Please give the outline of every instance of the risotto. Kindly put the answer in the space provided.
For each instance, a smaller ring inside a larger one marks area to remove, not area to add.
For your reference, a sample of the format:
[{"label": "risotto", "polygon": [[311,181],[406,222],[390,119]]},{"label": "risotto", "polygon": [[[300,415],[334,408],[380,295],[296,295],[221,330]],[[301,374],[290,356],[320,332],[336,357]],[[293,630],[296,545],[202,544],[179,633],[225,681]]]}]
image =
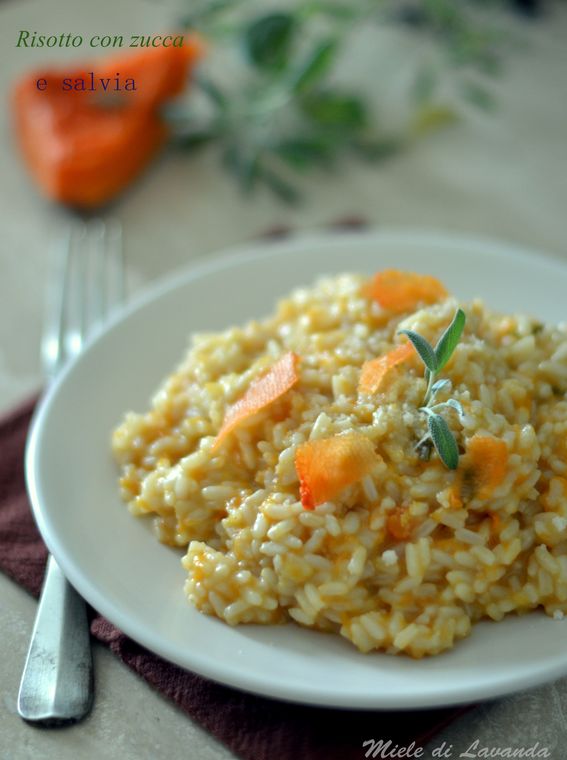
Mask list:
[{"label": "risotto", "polygon": [[[121,469],[120,490],[133,515],[153,515],[158,540],[185,549],[186,596],[197,609],[229,623],[277,624],[289,621],[345,637],[361,651],[379,650],[419,657],[440,653],[470,633],[473,622],[541,608],[559,620],[567,610],[567,326],[548,327],[527,316],[494,314],[478,300],[461,305],[433,278],[389,271],[390,280],[347,274],[325,279],[282,300],[271,317],[218,333],[194,335],[186,359],[163,383],[145,414],[129,412],[112,436],[113,453]],[[428,435],[428,414],[422,412],[427,385],[422,361],[402,330],[415,331],[434,346],[460,307],[466,316],[465,328],[440,376],[435,399],[456,446],[457,466],[448,466]]]}]

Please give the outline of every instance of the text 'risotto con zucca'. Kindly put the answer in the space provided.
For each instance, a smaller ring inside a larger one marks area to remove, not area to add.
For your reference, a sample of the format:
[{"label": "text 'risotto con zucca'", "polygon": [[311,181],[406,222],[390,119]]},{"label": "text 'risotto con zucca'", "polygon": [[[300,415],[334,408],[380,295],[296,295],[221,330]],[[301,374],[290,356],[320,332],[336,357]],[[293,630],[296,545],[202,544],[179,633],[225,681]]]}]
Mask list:
[{"label": "text 'risotto con zucca'", "polygon": [[492,313],[480,300],[460,305],[434,277],[386,269],[371,278],[349,274],[323,279],[312,288],[297,290],[279,303],[273,316],[219,333],[195,335],[185,360],[158,390],[147,413],[128,413],[113,435],[112,448],[121,469],[120,490],[133,515],[153,514],[159,540],[185,549],[186,595],[195,608],[230,623],[276,624],[292,620],[304,626],[341,634],[362,651],[381,650],[418,657],[440,653],[468,634],[474,621],[539,608],[559,620],[567,610],[567,326],[548,327],[527,316]]}]

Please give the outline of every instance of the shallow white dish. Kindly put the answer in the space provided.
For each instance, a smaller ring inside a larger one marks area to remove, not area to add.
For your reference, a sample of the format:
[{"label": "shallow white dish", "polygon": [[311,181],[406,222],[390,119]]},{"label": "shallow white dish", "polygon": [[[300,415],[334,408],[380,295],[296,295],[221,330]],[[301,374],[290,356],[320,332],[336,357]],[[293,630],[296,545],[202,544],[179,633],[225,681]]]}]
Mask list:
[{"label": "shallow white dish", "polygon": [[296,238],[285,242],[255,244],[188,269],[154,288],[96,338],[49,391],[35,417],[27,452],[27,479],[35,516],[45,542],[74,586],[98,610],[135,640],[166,658],[204,676],[248,691],[300,702],[359,708],[412,708],[454,704],[498,696],[567,674],[567,624],[538,613],[477,625],[471,636],[447,654],[419,661],[376,653],[362,656],[347,640],[290,625],[277,627],[245,626],[234,628],[194,610],[184,599],[181,553],[157,543],[146,521],[133,518],[119,499],[116,470],[109,451],[110,432],[127,409],[144,410],[158,383],[181,359],[191,332],[219,329],[270,313],[276,299],[295,286],[307,285],[322,274],[344,271],[372,272],[389,265],[438,275],[461,300],[482,296],[490,306],[505,311],[527,311],[552,322],[562,321],[567,268],[558,261],[497,243],[431,233],[372,232]]}]

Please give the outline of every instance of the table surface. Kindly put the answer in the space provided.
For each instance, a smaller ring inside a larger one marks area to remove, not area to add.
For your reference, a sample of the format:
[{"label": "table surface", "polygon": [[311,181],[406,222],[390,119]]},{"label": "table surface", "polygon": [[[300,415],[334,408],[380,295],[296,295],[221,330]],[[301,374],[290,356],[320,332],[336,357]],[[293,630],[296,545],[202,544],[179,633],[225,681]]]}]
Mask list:
[{"label": "table surface", "polygon": [[[565,236],[565,200],[567,193],[567,100],[565,96],[567,8],[558,7],[550,18],[518,29],[525,43],[509,54],[505,73],[495,86],[499,105],[494,114],[473,113],[458,125],[429,137],[392,161],[376,166],[351,163],[336,177],[309,176],[304,183],[308,202],[299,208],[284,208],[266,194],[244,199],[219,167],[216,155],[206,152],[192,157],[164,155],[115,209],[126,234],[130,289],[137,290],[169,271],[232,244],[248,240],[275,225],[288,225],[298,230],[320,228],[338,218],[356,214],[381,227],[413,227],[458,231],[515,242],[567,259]],[[19,28],[49,32],[129,32],[136,17],[136,31],[144,32],[167,27],[172,14],[165,5],[126,0],[84,4],[66,0],[11,0],[0,5],[0,95],[2,99],[0,130],[0,410],[4,410],[39,387],[41,380],[38,354],[47,271],[46,246],[68,222],[65,213],[38,197],[25,174],[14,149],[6,104],[10,85],[19,73],[42,61],[65,58],[67,51],[16,50],[14,44]],[[63,730],[37,730],[22,723],[16,713],[17,688],[35,612],[36,601],[0,575],[0,638],[5,655],[0,663],[0,688],[5,709],[0,712],[0,757],[12,759],[143,758],[190,756],[204,760],[224,760],[233,754],[127,670],[105,649],[95,644],[96,700],[92,713],[83,723]],[[562,739],[567,733],[567,680],[481,706],[452,724],[432,742],[426,755],[445,741],[457,756],[478,739],[480,747],[531,747],[536,741],[550,749],[550,757],[563,758]]]}]

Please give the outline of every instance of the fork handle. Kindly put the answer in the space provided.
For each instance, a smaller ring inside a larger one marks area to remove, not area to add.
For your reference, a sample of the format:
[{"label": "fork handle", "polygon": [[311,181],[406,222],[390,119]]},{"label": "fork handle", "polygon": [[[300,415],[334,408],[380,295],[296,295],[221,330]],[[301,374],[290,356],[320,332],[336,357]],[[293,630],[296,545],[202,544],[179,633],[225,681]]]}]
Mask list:
[{"label": "fork handle", "polygon": [[93,673],[88,621],[85,602],[68,582],[51,554],[48,559],[47,567],[33,631],[18,695],[18,713],[25,721],[41,725],[56,725],[79,720],[89,713],[93,699]]}]

